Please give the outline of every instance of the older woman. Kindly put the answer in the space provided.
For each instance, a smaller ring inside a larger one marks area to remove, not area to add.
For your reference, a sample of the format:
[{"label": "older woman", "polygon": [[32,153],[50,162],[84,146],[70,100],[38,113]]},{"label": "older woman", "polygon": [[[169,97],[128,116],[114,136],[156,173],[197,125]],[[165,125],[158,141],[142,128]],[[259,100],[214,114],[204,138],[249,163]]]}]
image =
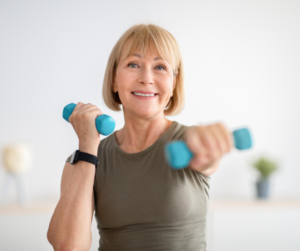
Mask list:
[{"label": "older woman", "polygon": [[[107,106],[114,111],[120,111],[122,105],[125,123],[123,128],[113,133],[100,141],[100,136],[95,127],[95,118],[103,113],[99,108],[91,104],[78,103],[69,119],[79,139],[79,151],[99,157],[99,163],[96,169],[94,164],[84,161],[78,161],[75,165],[70,164],[71,156],[66,160],[61,183],[61,196],[51,220],[47,236],[49,241],[55,250],[89,250],[92,241],[91,226],[94,210],[100,237],[99,250],[105,251],[140,250],[187,251],[206,250],[206,219],[208,207],[209,177],[218,167],[222,156],[233,148],[230,132],[220,123],[203,126],[187,126],[175,121],[168,120],[165,116],[177,114],[182,111],[184,104],[183,65],[179,47],[173,36],[160,26],[142,24],[133,26],[124,33],[111,52],[106,69],[102,95]],[[164,146],[168,141],[183,139],[194,154],[194,156],[188,167],[180,170],[175,170],[169,167],[163,155]]]}]

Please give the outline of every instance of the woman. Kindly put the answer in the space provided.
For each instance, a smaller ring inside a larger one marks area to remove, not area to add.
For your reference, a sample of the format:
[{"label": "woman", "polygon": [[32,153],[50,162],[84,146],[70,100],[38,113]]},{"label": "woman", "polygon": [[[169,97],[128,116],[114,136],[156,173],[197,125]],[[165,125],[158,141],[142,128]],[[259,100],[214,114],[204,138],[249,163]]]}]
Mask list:
[{"label": "woman", "polygon": [[[100,136],[95,127],[95,118],[103,113],[99,108],[91,104],[78,103],[69,119],[79,139],[79,150],[98,157],[99,163],[96,170],[93,164],[83,161],[71,165],[69,156],[62,175],[61,196],[51,220],[47,236],[49,241],[55,250],[89,250],[92,241],[91,224],[94,210],[100,236],[99,251],[142,250],[198,251],[206,249],[206,219],[208,204],[209,176],[217,170],[222,156],[233,148],[230,133],[221,123],[204,126],[186,126],[174,121],[168,120],[164,115],[175,115],[182,111],[184,103],[183,67],[181,54],[177,42],[169,32],[159,26],[140,24],[132,27],[124,33],[112,50],[106,69],[102,95],[107,106],[114,111],[120,111],[122,104],[125,123],[124,127],[100,141]],[[168,141],[183,139],[195,155],[187,168],[178,170],[169,167],[164,157],[163,148]]]}]

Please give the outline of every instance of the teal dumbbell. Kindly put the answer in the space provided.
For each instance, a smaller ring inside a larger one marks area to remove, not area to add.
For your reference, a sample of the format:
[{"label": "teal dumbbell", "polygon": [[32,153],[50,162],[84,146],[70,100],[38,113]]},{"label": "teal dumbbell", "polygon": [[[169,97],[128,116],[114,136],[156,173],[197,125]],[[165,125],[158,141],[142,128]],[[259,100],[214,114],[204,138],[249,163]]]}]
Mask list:
[{"label": "teal dumbbell", "polygon": [[[181,140],[177,140],[179,141],[173,141],[165,145],[164,150],[165,157],[169,165],[174,169],[181,169],[187,167],[190,161],[193,157],[193,153],[189,150],[185,142]],[[248,149],[252,147],[252,140],[250,132],[247,128],[241,128],[243,129],[238,129],[234,131],[233,132],[234,144],[237,149],[242,150]]]},{"label": "teal dumbbell", "polygon": [[[103,114],[102,114],[95,119],[95,123],[97,131],[101,134],[105,136],[110,134],[114,131],[115,127],[115,120],[111,117],[107,115]],[[77,104],[71,103],[67,105],[66,105],[63,110],[63,117],[67,122],[71,122],[68,120]]]}]

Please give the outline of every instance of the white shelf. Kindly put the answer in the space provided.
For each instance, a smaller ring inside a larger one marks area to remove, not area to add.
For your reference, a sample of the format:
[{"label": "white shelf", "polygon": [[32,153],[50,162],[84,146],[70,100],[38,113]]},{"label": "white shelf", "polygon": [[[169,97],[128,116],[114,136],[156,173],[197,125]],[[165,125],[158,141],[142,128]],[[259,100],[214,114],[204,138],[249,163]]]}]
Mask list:
[{"label": "white shelf", "polygon": [[57,201],[39,202],[32,203],[28,205],[24,206],[20,206],[19,204],[15,203],[9,203],[5,205],[0,206],[0,215],[3,214],[51,214],[53,213],[55,209],[58,202],[58,199]]},{"label": "white shelf", "polygon": [[293,200],[289,199],[283,199],[279,200],[279,199],[258,200],[252,199],[254,200],[220,200],[210,201],[210,210],[229,209],[264,209],[289,208],[300,208],[300,200],[294,199]]}]

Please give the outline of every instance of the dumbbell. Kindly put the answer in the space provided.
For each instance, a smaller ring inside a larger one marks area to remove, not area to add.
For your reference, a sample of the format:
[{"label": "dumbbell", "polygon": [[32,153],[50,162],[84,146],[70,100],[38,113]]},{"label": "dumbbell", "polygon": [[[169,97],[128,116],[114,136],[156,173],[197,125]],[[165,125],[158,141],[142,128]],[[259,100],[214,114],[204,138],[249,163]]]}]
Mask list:
[{"label": "dumbbell", "polygon": [[[102,114],[95,119],[95,123],[97,131],[101,134],[105,136],[110,134],[114,131],[115,127],[115,120],[111,117],[105,114]],[[68,120],[77,104],[74,103],[71,103],[67,105],[66,105],[63,110],[63,117],[67,122],[71,122]]]},{"label": "dumbbell", "polygon": [[[190,161],[193,157],[194,155],[189,149],[184,141],[180,140],[176,141],[173,141],[169,143],[166,144],[164,148],[164,154],[167,161],[171,168],[176,169],[180,169],[184,168],[188,166]],[[252,140],[251,135],[249,129],[245,128],[241,128],[236,130],[232,132],[235,147],[239,150],[243,150],[248,149],[252,147]]]}]

